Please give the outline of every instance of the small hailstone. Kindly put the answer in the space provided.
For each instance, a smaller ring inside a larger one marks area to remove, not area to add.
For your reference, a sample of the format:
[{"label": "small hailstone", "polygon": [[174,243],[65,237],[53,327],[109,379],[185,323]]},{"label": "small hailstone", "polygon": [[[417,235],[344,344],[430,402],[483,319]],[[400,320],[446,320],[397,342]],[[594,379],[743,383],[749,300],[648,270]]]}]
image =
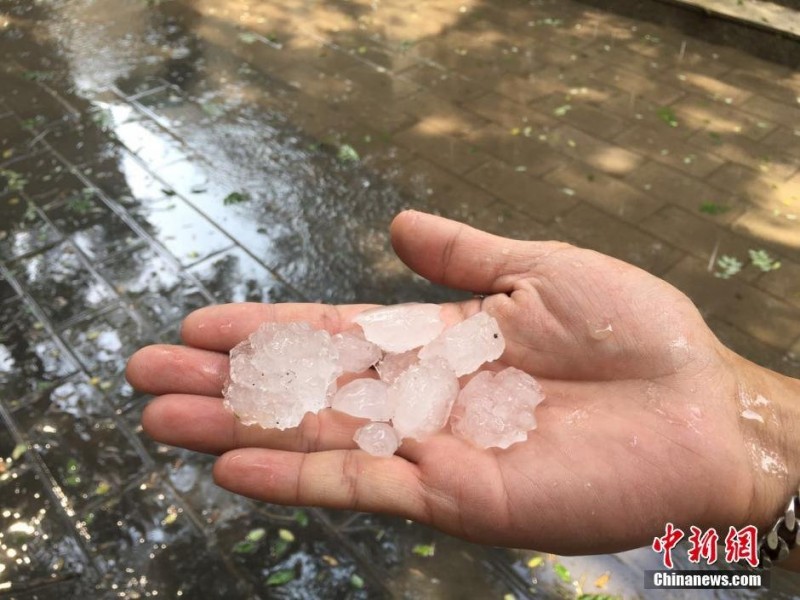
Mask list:
[{"label": "small hailstone", "polygon": [[329,396],[335,389],[336,378],[341,374],[337,352],[327,331],[313,330],[307,323],[267,323],[261,325],[250,337],[233,348],[230,353],[230,376],[223,389],[224,403],[245,425],[257,424],[262,427],[284,429],[298,426],[306,412],[317,412],[327,406]]},{"label": "small hailstone", "polygon": [[388,385],[382,381],[369,378],[363,378],[354,380],[340,388],[334,396],[331,405],[333,409],[356,417],[367,418],[373,421],[387,421],[392,418],[393,408],[389,401],[388,392]]},{"label": "small hailstone", "polygon": [[440,430],[447,422],[451,409],[459,391],[458,379],[442,360],[415,364],[401,374],[389,389],[389,399],[396,409],[391,423],[401,438],[411,437],[420,441]]},{"label": "small hailstone", "polygon": [[395,382],[398,377],[411,366],[418,362],[418,351],[414,350],[410,350],[403,353],[390,353],[385,355],[381,361],[376,364],[376,369],[382,381],[390,385]]},{"label": "small hailstone", "polygon": [[475,376],[459,393],[451,415],[451,427],[454,434],[482,448],[496,447],[505,448],[514,443],[526,440],[528,432],[536,427],[534,409],[544,398],[541,387],[533,377],[510,366],[496,374],[484,371]]},{"label": "small hailstone", "polygon": [[384,351],[394,353],[401,353],[425,345],[439,335],[443,330],[445,325],[440,316],[441,306],[433,304],[414,304],[395,305],[366,310],[353,319],[364,331],[366,339],[376,344]]},{"label": "small hailstone", "polygon": [[382,353],[378,346],[366,340],[362,331],[355,329],[346,331],[332,336],[332,341],[339,354],[340,365],[345,373],[359,373],[368,369],[381,359]]},{"label": "small hailstone", "polygon": [[400,443],[398,436],[392,426],[386,423],[369,423],[356,431],[353,439],[360,448],[372,455],[386,457],[392,456],[398,448]]},{"label": "small hailstone", "polygon": [[486,312],[479,312],[471,317],[449,328],[420,350],[419,357],[423,361],[439,358],[445,360],[458,377],[476,371],[483,363],[495,360],[501,356],[505,348],[505,341],[496,320]]}]

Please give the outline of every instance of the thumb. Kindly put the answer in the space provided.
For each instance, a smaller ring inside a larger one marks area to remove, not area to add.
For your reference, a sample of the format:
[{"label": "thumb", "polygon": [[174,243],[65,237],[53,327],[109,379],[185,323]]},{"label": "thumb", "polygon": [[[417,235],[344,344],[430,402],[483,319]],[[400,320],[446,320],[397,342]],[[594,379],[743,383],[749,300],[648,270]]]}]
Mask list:
[{"label": "thumb", "polygon": [[507,293],[511,291],[515,280],[532,269],[539,258],[566,245],[559,242],[532,242],[513,240],[490,234],[455,221],[421,212],[410,210],[397,215],[391,225],[392,245],[399,258],[414,271],[432,282],[477,293]]}]

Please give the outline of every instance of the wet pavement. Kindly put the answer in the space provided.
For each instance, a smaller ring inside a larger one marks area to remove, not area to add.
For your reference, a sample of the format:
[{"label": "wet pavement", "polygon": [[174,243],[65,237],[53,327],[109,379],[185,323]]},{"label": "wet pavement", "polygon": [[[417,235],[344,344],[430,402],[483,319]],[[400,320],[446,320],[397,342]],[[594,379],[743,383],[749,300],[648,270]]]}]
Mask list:
[{"label": "wet pavement", "polygon": [[[800,367],[800,72],[683,33],[574,2],[427,2],[416,8],[400,2],[97,0],[0,1],[0,454],[0,594],[16,598],[126,597],[249,598],[484,598],[641,596],[641,570],[658,566],[649,549],[608,556],[567,558],[469,545],[399,518],[261,505],[217,489],[210,480],[210,458],[153,443],[137,424],[146,399],[135,393],[121,375],[132,351],[152,341],[177,341],[181,316],[212,301],[437,301],[460,297],[410,275],[389,250],[387,227],[394,214],[405,206],[434,211],[510,237],[562,239],[612,254],[664,277],[691,296],[722,340],[757,363],[797,377]],[[795,578],[775,573],[772,597],[794,597],[800,590]]]}]

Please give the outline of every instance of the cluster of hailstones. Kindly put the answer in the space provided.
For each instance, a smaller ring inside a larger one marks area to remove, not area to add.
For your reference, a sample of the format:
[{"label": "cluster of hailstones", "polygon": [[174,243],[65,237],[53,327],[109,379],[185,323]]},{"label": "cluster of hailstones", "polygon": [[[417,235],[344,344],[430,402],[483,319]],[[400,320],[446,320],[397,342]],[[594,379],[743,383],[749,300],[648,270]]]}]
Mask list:
[{"label": "cluster of hailstones", "polygon": [[378,456],[392,456],[405,437],[421,441],[441,430],[449,421],[453,433],[481,448],[504,448],[527,438],[527,433],[536,427],[534,409],[544,398],[540,384],[529,375],[515,368],[481,371],[460,388],[459,378],[473,373],[483,364],[500,358],[506,345],[496,319],[483,311],[446,329],[440,306],[432,304],[402,304],[366,310],[354,318],[355,327],[334,335],[301,322],[262,324],[253,334],[230,351],[230,374],[224,388],[225,405],[243,424],[282,429],[299,426],[305,414],[329,408],[371,421],[357,430],[353,439],[361,449]]}]

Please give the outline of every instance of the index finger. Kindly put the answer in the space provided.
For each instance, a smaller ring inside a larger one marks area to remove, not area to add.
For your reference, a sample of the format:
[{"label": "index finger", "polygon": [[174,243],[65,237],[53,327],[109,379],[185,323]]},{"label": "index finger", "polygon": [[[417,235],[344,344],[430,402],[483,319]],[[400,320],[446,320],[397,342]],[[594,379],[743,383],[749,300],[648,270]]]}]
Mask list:
[{"label": "index finger", "polygon": [[[331,305],[316,303],[286,303],[280,304],[239,303],[209,306],[199,309],[187,316],[182,325],[181,336],[185,344],[198,348],[226,352],[246,338],[264,322],[286,323],[291,322],[307,322],[315,329],[324,329],[333,334],[337,333],[350,327],[354,317],[365,310],[379,306],[373,304]],[[479,300],[468,300],[463,302],[442,305],[442,318],[449,326],[462,320],[480,309]]]},{"label": "index finger", "polygon": [[334,334],[347,328],[356,314],[374,306],[366,304],[360,305],[342,305],[338,306],[315,303],[290,303],[282,304],[239,303],[209,306],[199,309],[188,315],[182,325],[181,336],[185,344],[199,348],[226,352],[248,336],[264,322],[286,323],[291,322],[306,322],[316,329],[325,329]]}]

